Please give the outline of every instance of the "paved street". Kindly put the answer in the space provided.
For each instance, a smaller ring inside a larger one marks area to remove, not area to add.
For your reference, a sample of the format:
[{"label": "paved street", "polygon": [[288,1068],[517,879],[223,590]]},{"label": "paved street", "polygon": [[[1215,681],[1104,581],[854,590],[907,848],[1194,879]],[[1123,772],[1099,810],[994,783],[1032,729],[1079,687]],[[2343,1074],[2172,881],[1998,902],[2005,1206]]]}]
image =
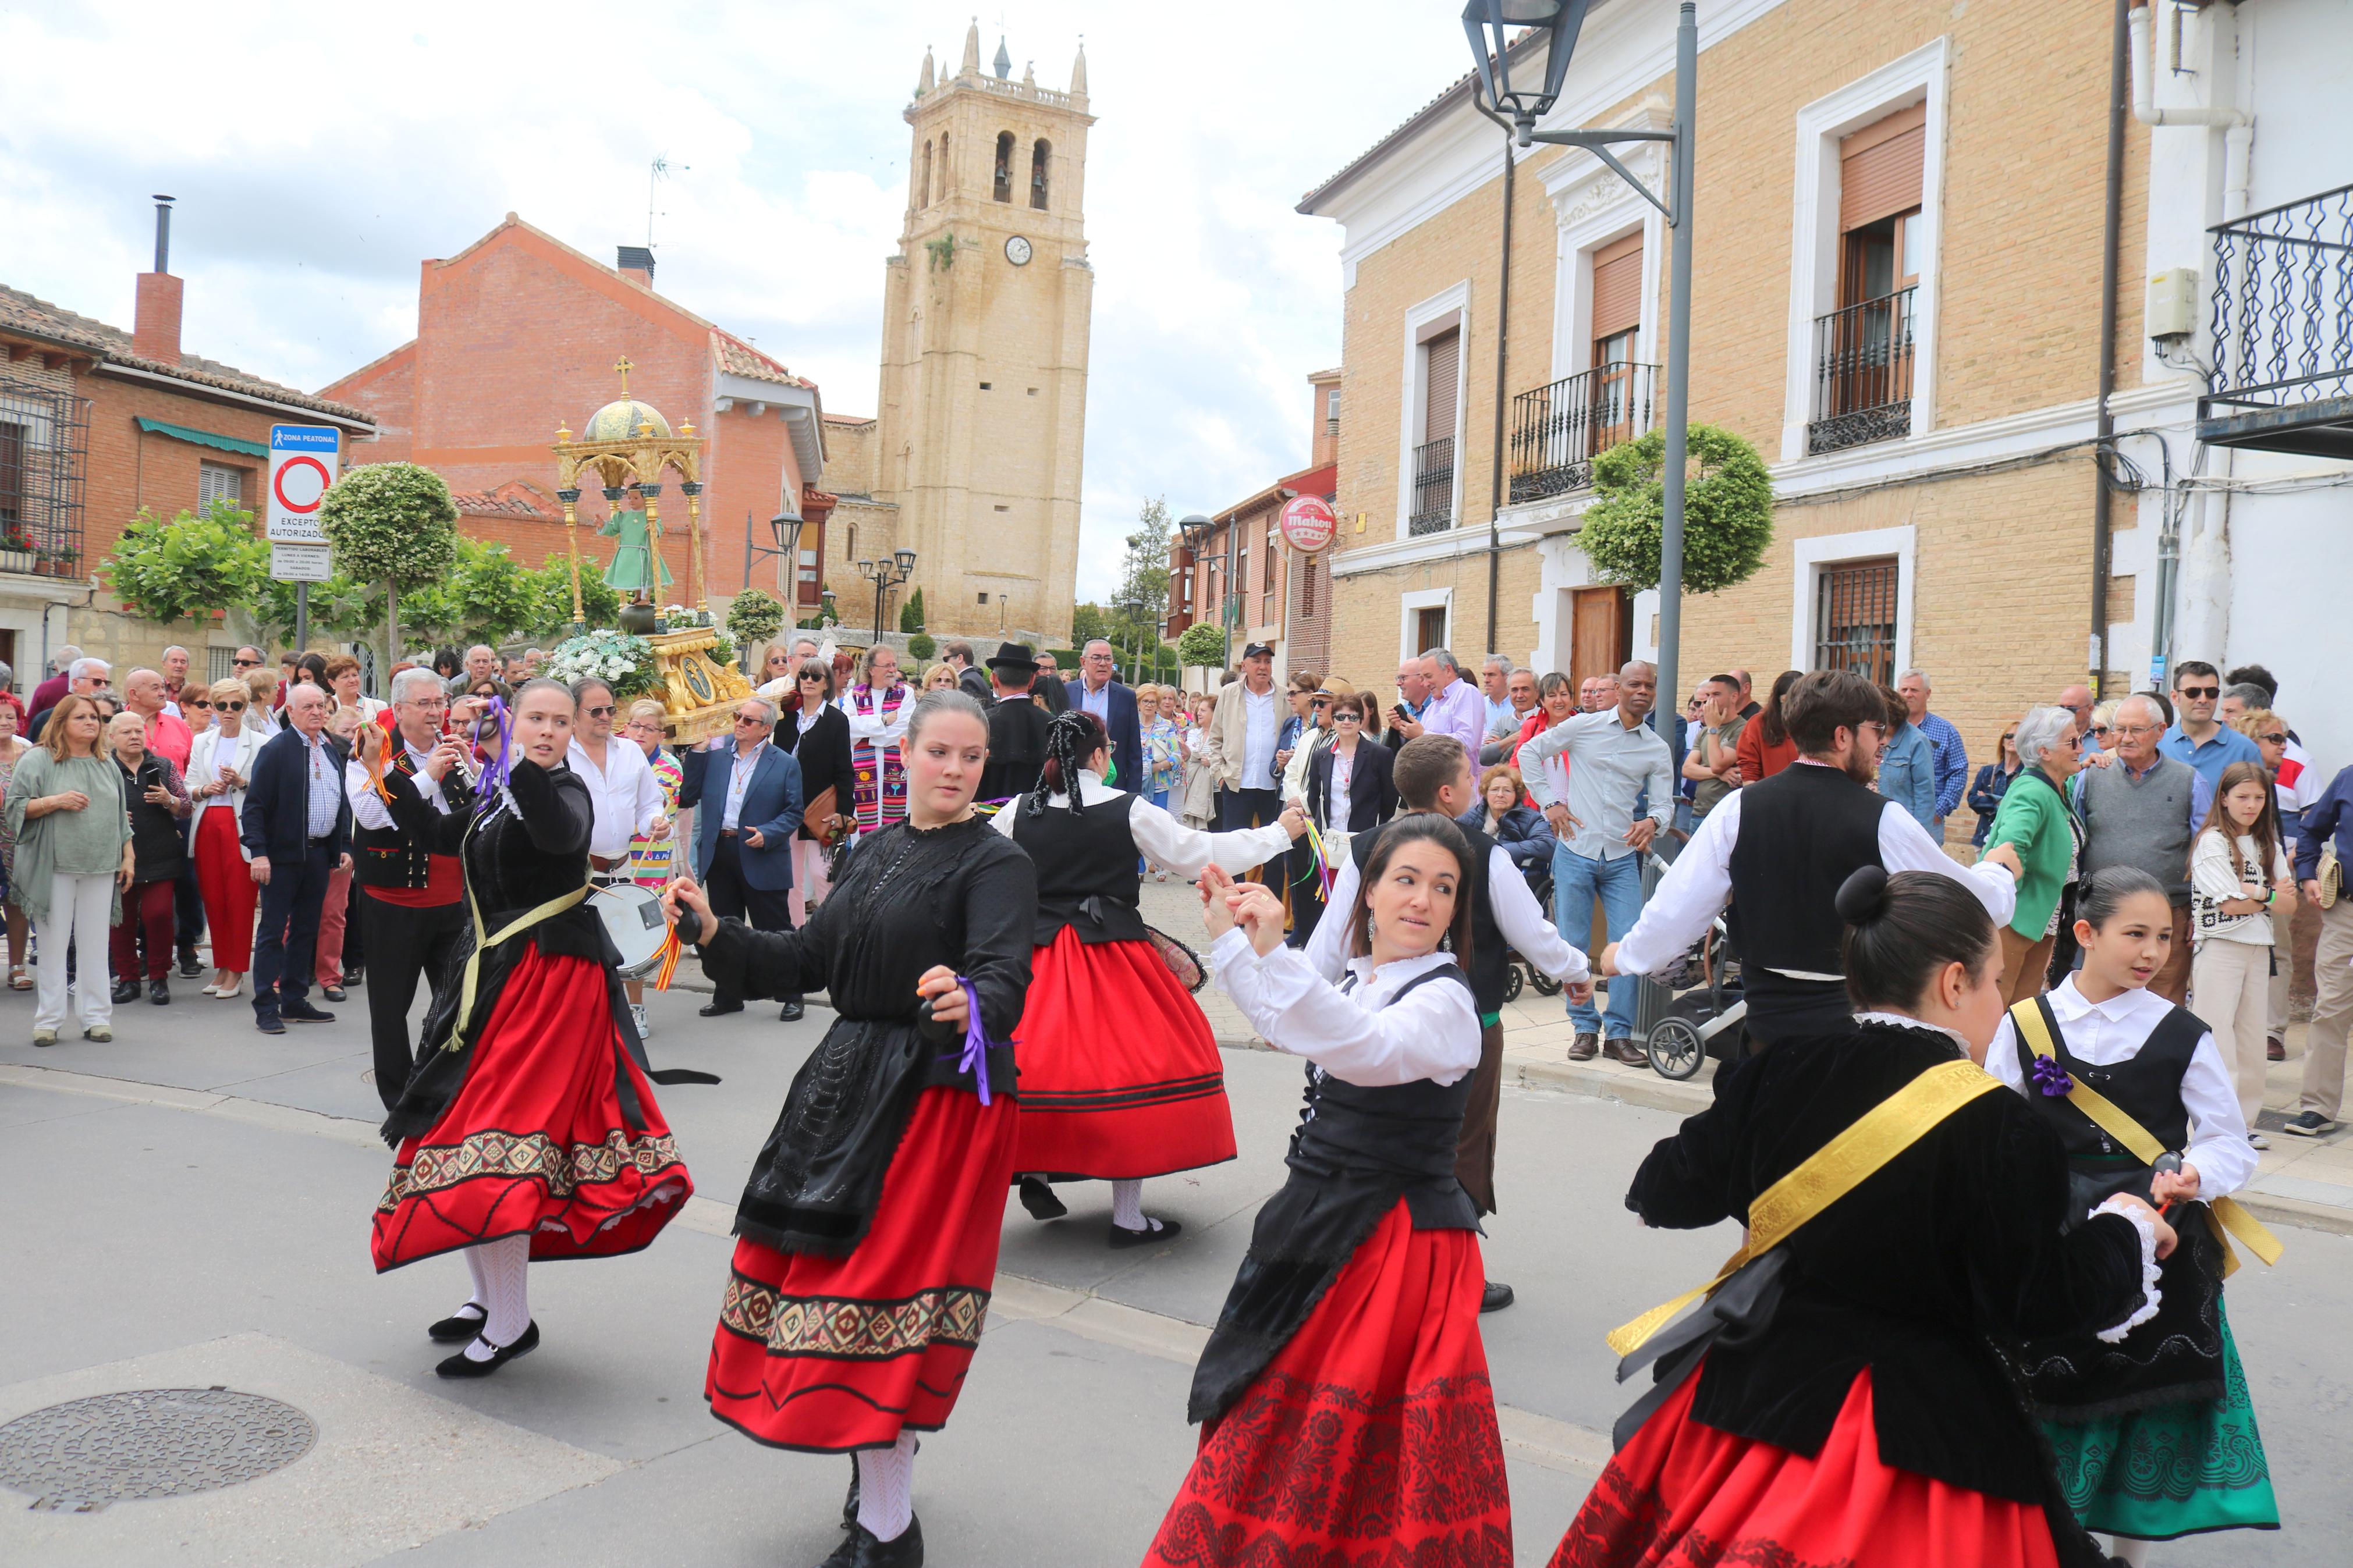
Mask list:
[{"label": "paved street", "polygon": [[[688,990],[654,1000],[657,1061],[718,1071],[723,1088],[673,1088],[663,1100],[703,1194],[652,1249],[629,1258],[533,1272],[543,1350],[486,1384],[443,1384],[422,1327],[463,1298],[463,1268],[439,1260],[377,1279],[368,1267],[365,1222],[385,1174],[359,1005],[337,1023],[269,1039],[251,1030],[247,1003],[216,1004],[185,988],[173,1008],[123,1007],[112,1046],[25,1047],[28,998],[0,999],[0,1169],[12,1202],[0,1300],[0,1422],[86,1394],[220,1384],[293,1404],[319,1427],[312,1451],[277,1473],[227,1489],[86,1513],[0,1509],[0,1563],[35,1564],[448,1563],[808,1564],[832,1548],[843,1461],[764,1450],[711,1421],[699,1398],[735,1189],[825,1012],[788,1027],[761,1010],[706,1024]],[[1190,1364],[1280,1167],[1298,1089],[1296,1064],[1261,1049],[1226,1052],[1242,1155],[1229,1166],[1148,1185],[1146,1206],[1187,1223],[1187,1235],[1158,1253],[1105,1251],[1107,1188],[1073,1189],[1071,1218],[1039,1226],[1011,1206],[992,1323],[952,1426],[924,1444],[916,1496],[935,1563],[1096,1566],[1137,1562],[1188,1460],[1193,1436],[1181,1415]],[[1675,1122],[1668,1110],[1514,1085],[1503,1109],[1503,1215],[1490,1225],[1489,1271],[1518,1287],[1521,1304],[1483,1322],[1504,1415],[1521,1563],[1542,1563],[1588,1485],[1624,1395],[1611,1382],[1604,1330],[1703,1277],[1731,1246],[1729,1236],[1645,1233],[1618,1201],[1639,1154]],[[2165,1551],[2168,1564],[2342,1561],[2353,1547],[2353,1507],[2333,1452],[2353,1400],[2353,1238],[2295,1228],[2280,1271],[2244,1270],[2230,1292],[2288,1526],[2278,1537],[2211,1537]]]}]

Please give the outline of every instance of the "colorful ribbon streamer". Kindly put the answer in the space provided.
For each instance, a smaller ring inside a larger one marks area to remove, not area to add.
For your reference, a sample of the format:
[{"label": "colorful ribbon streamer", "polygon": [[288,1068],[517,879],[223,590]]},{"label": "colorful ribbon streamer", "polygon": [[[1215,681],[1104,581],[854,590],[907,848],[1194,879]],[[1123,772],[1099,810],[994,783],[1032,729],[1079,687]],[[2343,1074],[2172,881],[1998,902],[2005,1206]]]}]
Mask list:
[{"label": "colorful ribbon streamer", "polygon": [[968,978],[959,975],[955,980],[966,998],[967,1022],[958,1071],[974,1073],[980,1102],[985,1107],[991,1103],[987,1052],[989,1045],[983,1022],[980,1001],[974,984]]},{"label": "colorful ribbon streamer", "polygon": [[483,775],[484,797],[491,798],[508,784],[511,777],[513,714],[501,698],[493,694],[489,700],[489,712],[497,724],[499,742],[495,754],[489,761]]}]

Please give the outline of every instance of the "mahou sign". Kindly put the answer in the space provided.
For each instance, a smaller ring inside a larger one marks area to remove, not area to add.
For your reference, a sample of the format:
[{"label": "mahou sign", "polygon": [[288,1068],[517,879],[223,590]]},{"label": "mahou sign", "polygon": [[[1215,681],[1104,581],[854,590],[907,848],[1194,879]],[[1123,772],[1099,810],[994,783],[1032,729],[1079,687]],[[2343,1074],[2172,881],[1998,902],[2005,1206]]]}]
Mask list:
[{"label": "mahou sign", "polygon": [[1303,494],[1286,502],[1279,514],[1278,526],[1282,538],[1294,549],[1303,553],[1314,554],[1328,547],[1337,531],[1337,519],[1331,506],[1320,497]]}]

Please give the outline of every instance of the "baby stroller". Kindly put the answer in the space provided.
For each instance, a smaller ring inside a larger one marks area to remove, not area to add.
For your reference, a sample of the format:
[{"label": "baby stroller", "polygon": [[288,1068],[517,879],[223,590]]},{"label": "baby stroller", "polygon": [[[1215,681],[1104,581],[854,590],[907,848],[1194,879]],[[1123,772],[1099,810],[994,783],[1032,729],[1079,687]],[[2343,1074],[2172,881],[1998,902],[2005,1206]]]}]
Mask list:
[{"label": "baby stroller", "polygon": [[[1514,1000],[1521,995],[1525,985],[1533,985],[1538,994],[1548,996],[1558,995],[1562,984],[1507,947],[1504,1001]],[[1533,867],[1524,868],[1522,873],[1541,909],[1548,912],[1552,910],[1554,886],[1548,860]]]},{"label": "baby stroller", "polygon": [[1737,958],[1731,946],[1725,920],[1720,914],[1700,942],[1672,972],[1657,976],[1644,987],[1638,1022],[1645,1025],[1644,1047],[1653,1069],[1666,1079],[1680,1080],[1693,1078],[1706,1056],[1729,1060],[1738,1047],[1746,1009]]}]

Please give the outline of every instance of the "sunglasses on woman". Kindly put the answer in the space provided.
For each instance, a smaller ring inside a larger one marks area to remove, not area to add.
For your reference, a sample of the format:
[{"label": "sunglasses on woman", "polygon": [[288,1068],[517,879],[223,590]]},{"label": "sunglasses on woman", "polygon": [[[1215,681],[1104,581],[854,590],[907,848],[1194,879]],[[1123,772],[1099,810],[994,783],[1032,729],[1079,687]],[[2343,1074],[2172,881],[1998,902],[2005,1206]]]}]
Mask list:
[{"label": "sunglasses on woman", "polygon": [[217,703],[217,710],[224,712],[239,712],[244,710],[248,706],[247,702],[239,701]]}]

